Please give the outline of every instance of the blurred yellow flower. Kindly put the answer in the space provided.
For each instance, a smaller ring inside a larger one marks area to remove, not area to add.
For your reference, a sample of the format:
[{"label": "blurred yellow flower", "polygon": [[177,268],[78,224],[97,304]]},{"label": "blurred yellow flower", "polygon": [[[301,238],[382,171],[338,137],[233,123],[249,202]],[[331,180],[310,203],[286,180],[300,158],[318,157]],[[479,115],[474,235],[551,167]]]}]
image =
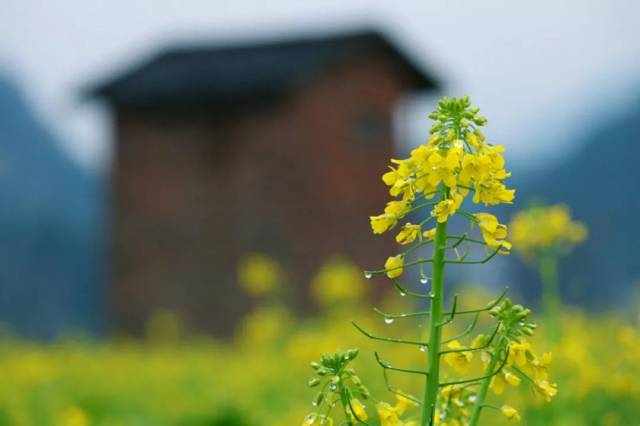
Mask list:
[{"label": "blurred yellow flower", "polygon": [[567,249],[582,242],[587,238],[588,232],[586,225],[572,220],[569,207],[563,204],[548,206],[536,206],[519,212],[515,214],[510,224],[511,236],[515,249],[522,253],[526,257],[530,257],[543,250],[561,247]]},{"label": "blurred yellow flower", "polygon": [[323,265],[311,282],[311,293],[314,300],[322,306],[329,306],[341,302],[350,302],[359,301],[364,295],[366,289],[361,271],[352,263],[345,259],[335,258]]},{"label": "blurred yellow flower", "polygon": [[505,417],[510,420],[520,421],[522,419],[521,418],[517,410],[512,407],[508,405],[502,405],[501,410]]},{"label": "blurred yellow flower", "polygon": [[350,413],[352,422],[357,423],[357,421],[363,421],[369,419],[364,405],[357,398],[353,398],[350,402],[350,407],[352,407],[354,412]]},{"label": "blurred yellow flower", "polygon": [[261,296],[272,292],[282,284],[283,276],[283,272],[279,263],[274,259],[266,255],[258,253],[250,253],[240,263],[238,267],[238,276],[239,282],[247,293],[252,296]]},{"label": "blurred yellow flower", "polygon": [[76,406],[72,406],[67,408],[63,414],[61,426],[89,426],[89,420],[87,416],[83,410]]},{"label": "blurred yellow flower", "polygon": [[375,405],[380,419],[380,426],[397,426],[401,424],[400,421],[399,416],[395,408],[386,402],[379,402]]},{"label": "blurred yellow flower", "polygon": [[261,347],[265,345],[272,345],[284,332],[292,323],[292,319],[290,314],[285,308],[279,307],[262,307],[255,310],[245,317],[240,325],[237,337],[238,343],[247,347]]}]

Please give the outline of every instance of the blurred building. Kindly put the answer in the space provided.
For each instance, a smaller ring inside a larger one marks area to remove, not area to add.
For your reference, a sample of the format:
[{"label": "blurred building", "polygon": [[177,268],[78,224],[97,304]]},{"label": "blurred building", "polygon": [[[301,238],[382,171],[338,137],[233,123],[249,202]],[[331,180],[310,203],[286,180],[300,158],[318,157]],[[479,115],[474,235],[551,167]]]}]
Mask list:
[{"label": "blurred building", "polygon": [[167,50],[95,89],[94,93],[111,104],[115,120],[116,153],[113,180],[115,210],[114,245],[113,321],[116,329],[140,334],[149,315],[158,307],[174,310],[197,330],[224,335],[249,306],[235,280],[238,261],[248,252],[262,252],[278,258],[291,272],[289,280],[299,307],[305,307],[306,283],[322,262],[332,255],[342,254],[362,265],[380,265],[390,251],[389,239],[372,237],[367,218],[381,211],[388,197],[380,178],[393,151],[392,110],[398,98],[410,91],[435,89],[435,79],[416,67],[406,55],[379,33],[368,31],[337,35],[224,46],[187,46]]}]

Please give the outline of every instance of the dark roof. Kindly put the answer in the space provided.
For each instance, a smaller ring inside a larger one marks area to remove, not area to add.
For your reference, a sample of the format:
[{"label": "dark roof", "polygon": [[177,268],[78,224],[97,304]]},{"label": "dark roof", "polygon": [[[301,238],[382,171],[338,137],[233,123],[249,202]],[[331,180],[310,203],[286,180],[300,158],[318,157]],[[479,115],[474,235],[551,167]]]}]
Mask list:
[{"label": "dark roof", "polygon": [[409,79],[412,88],[419,90],[437,87],[434,78],[419,68],[383,35],[375,31],[362,31],[345,34],[317,37],[303,37],[295,39],[228,46],[214,46],[186,47],[169,49],[156,55],[146,62],[90,90],[90,96],[102,97],[115,104],[140,105],[154,105],[159,103],[192,102],[224,103],[251,97],[261,97],[280,94],[299,86],[329,67],[376,51],[388,56]]}]

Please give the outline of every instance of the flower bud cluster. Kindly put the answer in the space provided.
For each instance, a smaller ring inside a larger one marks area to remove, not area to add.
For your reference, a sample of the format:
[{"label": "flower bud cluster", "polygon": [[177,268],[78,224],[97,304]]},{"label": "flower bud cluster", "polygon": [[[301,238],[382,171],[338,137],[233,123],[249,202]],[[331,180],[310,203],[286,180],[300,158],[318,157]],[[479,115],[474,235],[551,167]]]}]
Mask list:
[{"label": "flower bud cluster", "polygon": [[[326,353],[322,355],[319,362],[311,362],[311,368],[315,371],[315,375],[308,380],[309,387],[321,387],[312,402],[313,407],[319,407],[326,404],[329,414],[338,401],[342,404],[346,419],[352,423],[363,421],[368,417],[363,404],[358,397],[364,400],[369,398],[370,392],[353,369],[347,366],[358,356],[359,349],[351,349],[344,351],[339,351],[333,354]],[[303,422],[302,426],[320,425],[333,426],[333,419],[327,414],[322,415],[315,413],[310,413]]]}]

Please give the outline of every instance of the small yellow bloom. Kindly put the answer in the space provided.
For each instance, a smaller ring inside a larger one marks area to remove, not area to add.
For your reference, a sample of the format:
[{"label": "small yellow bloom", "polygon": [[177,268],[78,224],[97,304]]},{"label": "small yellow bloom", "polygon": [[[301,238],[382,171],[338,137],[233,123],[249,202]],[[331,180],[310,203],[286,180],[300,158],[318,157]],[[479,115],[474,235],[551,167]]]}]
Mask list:
[{"label": "small yellow bloom", "polygon": [[281,284],[283,276],[283,272],[278,262],[274,259],[266,255],[257,253],[253,253],[246,256],[238,266],[238,280],[248,294],[255,296],[259,296],[267,294],[278,288]]},{"label": "small yellow bloom", "polygon": [[483,334],[478,334],[473,340],[471,344],[472,349],[473,348],[480,348],[486,345],[489,338],[489,337]]},{"label": "small yellow bloom", "polygon": [[500,224],[494,215],[487,213],[478,213],[473,216],[475,217],[484,240],[489,247],[494,248],[501,247],[500,254],[507,254],[511,247],[511,244],[505,240],[507,233],[507,229],[506,225]]},{"label": "small yellow bloom", "polygon": [[402,255],[390,256],[385,263],[385,268],[389,270],[386,273],[389,278],[396,278],[402,275],[403,271],[403,263],[404,261]]},{"label": "small yellow bloom", "polygon": [[526,354],[531,354],[531,345],[527,342],[523,342],[519,343],[511,343],[509,346],[509,354],[508,365],[515,364],[520,367],[526,367],[529,361],[529,356]]},{"label": "small yellow bloom", "polygon": [[394,227],[397,223],[397,218],[384,214],[376,216],[370,216],[370,223],[372,230],[374,234],[381,234]]},{"label": "small yellow bloom", "polygon": [[398,426],[402,425],[397,412],[396,409],[389,404],[385,402],[379,402],[376,406],[377,411],[380,419],[380,426]]},{"label": "small yellow bloom", "polygon": [[415,225],[410,223],[406,223],[403,227],[399,234],[396,236],[396,240],[399,244],[404,245],[412,243],[416,239],[419,234],[421,229],[419,225]]},{"label": "small yellow bloom", "polygon": [[521,383],[521,379],[517,376],[509,371],[503,370],[502,375],[503,373],[506,382],[512,386],[517,386]]},{"label": "small yellow bloom", "polygon": [[459,208],[463,200],[463,196],[457,193],[453,193],[450,198],[440,201],[434,208],[432,212],[432,216],[437,217],[437,221],[440,223],[446,222],[449,216],[453,215]]},{"label": "small yellow bloom", "polygon": [[490,384],[490,387],[496,395],[502,395],[506,386],[506,382],[504,377],[503,374],[498,373],[492,377]]},{"label": "small yellow bloom", "polygon": [[[461,351],[459,352],[446,353],[443,358],[446,363],[450,365],[453,369],[459,373],[465,373],[468,371],[471,361],[472,357],[472,353],[468,351]],[[453,341],[447,344],[447,348],[455,350],[466,349],[457,340],[453,340]]]},{"label": "small yellow bloom", "polygon": [[504,415],[508,420],[513,420],[518,421],[522,420],[517,410],[512,407],[508,405],[502,405],[501,410]]},{"label": "small yellow bloom", "polygon": [[556,384],[552,384],[545,380],[535,382],[535,389],[539,395],[540,395],[546,400],[544,401],[550,402],[553,397],[557,394],[558,390]]},{"label": "small yellow bloom", "polygon": [[423,237],[424,237],[430,240],[435,240],[436,228],[433,228],[423,232]]},{"label": "small yellow bloom", "polygon": [[398,415],[403,415],[406,411],[408,409],[413,407],[417,407],[419,405],[414,401],[409,399],[401,395],[396,394],[397,403],[396,404],[394,408]]},{"label": "small yellow bloom", "polygon": [[369,419],[364,405],[357,399],[355,398],[350,400],[350,406],[349,411],[353,407],[353,412],[350,412],[352,422],[356,422],[358,420],[363,421]]},{"label": "small yellow bloom", "polygon": [[346,259],[334,258],[325,263],[311,281],[311,293],[315,301],[322,306],[331,306],[337,303],[354,302],[362,299],[366,288],[361,271],[353,264]]},{"label": "small yellow bloom", "polygon": [[306,417],[301,426],[333,426],[333,418],[315,413],[311,413]]},{"label": "small yellow bloom", "polygon": [[70,406],[64,413],[62,422],[64,426],[89,426],[89,419],[83,410],[75,406]]}]

